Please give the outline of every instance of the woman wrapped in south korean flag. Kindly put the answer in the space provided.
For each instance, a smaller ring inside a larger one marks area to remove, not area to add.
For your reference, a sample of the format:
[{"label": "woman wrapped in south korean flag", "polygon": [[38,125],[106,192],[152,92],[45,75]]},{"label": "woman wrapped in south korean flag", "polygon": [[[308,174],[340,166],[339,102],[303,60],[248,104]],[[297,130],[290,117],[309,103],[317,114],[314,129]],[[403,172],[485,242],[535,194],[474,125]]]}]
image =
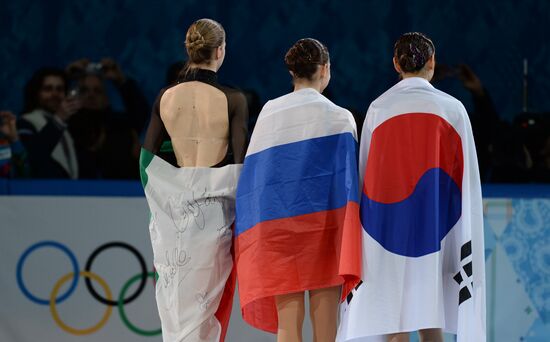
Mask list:
[{"label": "woman wrapped in south korean flag", "polygon": [[370,104],[362,131],[359,162],[361,185],[360,211],[363,239],[363,262],[362,283],[355,288],[341,307],[341,320],[337,341],[371,342],[378,341],[409,342],[409,333],[418,331],[421,341],[443,341],[443,332],[457,334],[457,342],[482,342],[486,340],[485,312],[485,274],[483,216],[480,179],[475,146],[468,114],[461,102],[431,85],[435,64],[435,45],[425,34],[413,32],[400,36],[395,45],[393,62],[401,80]]}]

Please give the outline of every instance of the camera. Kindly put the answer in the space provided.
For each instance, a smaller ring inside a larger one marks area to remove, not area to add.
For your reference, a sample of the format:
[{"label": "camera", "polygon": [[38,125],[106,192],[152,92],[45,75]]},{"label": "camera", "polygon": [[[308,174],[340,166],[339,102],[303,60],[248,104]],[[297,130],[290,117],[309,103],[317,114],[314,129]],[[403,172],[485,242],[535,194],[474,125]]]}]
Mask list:
[{"label": "camera", "polygon": [[103,69],[103,65],[100,63],[90,63],[86,65],[85,72],[89,74],[96,74],[101,73]]},{"label": "camera", "polygon": [[68,93],[68,97],[73,98],[77,97],[79,94],[79,92],[77,88],[75,88],[71,89]]}]

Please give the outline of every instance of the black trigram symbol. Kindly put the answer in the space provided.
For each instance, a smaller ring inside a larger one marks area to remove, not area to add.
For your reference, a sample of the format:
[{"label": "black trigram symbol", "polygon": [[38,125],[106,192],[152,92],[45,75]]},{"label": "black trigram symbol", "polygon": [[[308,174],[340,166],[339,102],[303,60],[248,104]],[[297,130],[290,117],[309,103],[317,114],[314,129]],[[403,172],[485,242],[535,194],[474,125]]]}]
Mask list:
[{"label": "black trigram symbol", "polygon": [[473,286],[472,275],[472,252],[471,239],[461,247],[461,269],[453,278],[459,285],[461,287],[459,293],[459,305],[465,301],[472,297]]},{"label": "black trigram symbol", "polygon": [[347,296],[346,299],[348,305],[349,305],[353,297],[353,292],[358,290],[358,288],[362,285],[363,281],[361,279],[360,281],[354,289],[353,288]]}]

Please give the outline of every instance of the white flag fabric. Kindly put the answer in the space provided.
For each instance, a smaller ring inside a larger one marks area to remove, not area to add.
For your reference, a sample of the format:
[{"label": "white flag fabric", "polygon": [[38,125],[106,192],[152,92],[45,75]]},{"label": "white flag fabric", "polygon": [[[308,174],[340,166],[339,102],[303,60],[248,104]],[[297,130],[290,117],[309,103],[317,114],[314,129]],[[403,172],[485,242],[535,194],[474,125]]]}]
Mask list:
[{"label": "white flag fabric", "polygon": [[265,105],[260,114],[246,155],[237,193],[235,236],[235,253],[239,285],[239,293],[243,319],[256,328],[273,333],[278,331],[278,320],[275,296],[290,293],[342,285],[343,298],[358,284],[361,271],[361,230],[359,220],[356,125],[350,112],[336,105],[312,88],[304,88],[270,101]]},{"label": "white flag fabric", "polygon": [[143,149],[140,162],[142,170],[142,181],[151,213],[151,220],[149,226],[154,258],[154,265],[159,276],[156,288],[156,297],[164,342],[190,342],[203,341],[214,342],[223,341],[229,320],[235,281],[231,251],[232,241],[232,227],[235,216],[235,194],[238,179],[242,165],[228,165],[221,168],[189,167],[177,168]]},{"label": "white flag fabric", "polygon": [[361,209],[361,222],[363,229],[363,268],[362,281],[342,305],[337,341],[383,341],[386,334],[430,328],[442,328],[445,332],[457,334],[457,342],[482,342],[486,340],[485,317],[485,274],[481,186],[471,126],[464,106],[456,99],[436,89],[425,79],[415,77],[402,80],[372,103],[365,119],[360,147]]}]

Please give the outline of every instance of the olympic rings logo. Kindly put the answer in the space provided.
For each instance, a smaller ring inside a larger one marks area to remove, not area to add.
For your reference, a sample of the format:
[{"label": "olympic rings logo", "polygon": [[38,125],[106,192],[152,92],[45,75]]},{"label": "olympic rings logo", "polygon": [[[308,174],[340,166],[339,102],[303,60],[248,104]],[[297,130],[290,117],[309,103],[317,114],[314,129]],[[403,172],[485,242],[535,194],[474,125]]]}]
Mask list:
[{"label": "olympic rings logo", "polygon": [[[17,284],[24,295],[33,302],[40,305],[48,305],[53,319],[58,326],[64,331],[76,335],[84,335],[91,334],[99,330],[106,324],[112,313],[113,307],[116,306],[122,321],[132,332],[144,336],[155,336],[161,334],[161,329],[153,330],[144,330],[130,322],[124,309],[124,305],[134,301],[142,292],[145,287],[147,278],[151,278],[155,281],[155,272],[148,272],[144,258],[133,246],[123,242],[112,242],[104,244],[95,249],[86,262],[84,271],[80,271],[76,257],[65,245],[54,241],[43,241],[34,244],[24,251],[17,263],[16,274]],[[27,288],[23,280],[23,269],[25,262],[31,253],[39,249],[47,247],[58,249],[67,255],[72,265],[73,271],[60,278],[54,286],[48,299],[40,298],[32,294]],[[136,257],[140,265],[141,272],[130,278],[123,286],[117,299],[114,300],[111,290],[104,279],[91,271],[93,262],[100,253],[111,248],[121,248],[127,250]],[[80,329],[69,326],[61,319],[56,306],[66,300],[76,289],[80,277],[84,278],[87,289],[96,300],[106,305],[106,309],[100,321],[91,327]],[[91,283],[93,279],[104,291],[105,297],[99,295]],[[134,293],[126,298],[126,293],[132,284],[139,281],[138,286]],[[60,288],[70,280],[70,286],[63,294],[59,295]]]}]

